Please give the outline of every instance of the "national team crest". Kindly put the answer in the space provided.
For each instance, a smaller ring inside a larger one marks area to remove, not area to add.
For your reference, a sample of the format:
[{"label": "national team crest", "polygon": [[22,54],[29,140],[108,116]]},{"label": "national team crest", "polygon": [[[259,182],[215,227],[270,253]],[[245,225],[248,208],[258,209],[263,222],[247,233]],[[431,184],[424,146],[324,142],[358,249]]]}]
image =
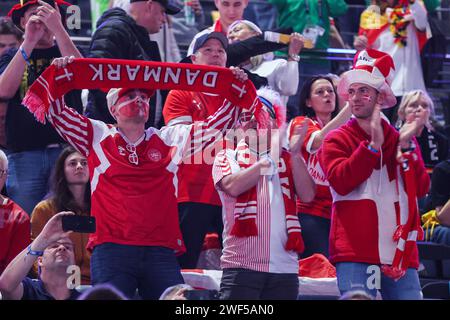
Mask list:
[{"label": "national team crest", "polygon": [[148,157],[151,161],[156,162],[160,161],[162,159],[162,155],[160,151],[156,149],[150,149],[148,152]]}]

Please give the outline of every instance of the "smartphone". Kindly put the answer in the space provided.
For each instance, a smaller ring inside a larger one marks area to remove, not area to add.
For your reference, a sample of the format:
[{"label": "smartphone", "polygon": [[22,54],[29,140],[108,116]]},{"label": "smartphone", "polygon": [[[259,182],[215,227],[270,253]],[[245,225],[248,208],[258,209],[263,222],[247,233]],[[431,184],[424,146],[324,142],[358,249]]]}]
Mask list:
[{"label": "smartphone", "polygon": [[184,295],[187,300],[218,300],[219,298],[219,294],[217,290],[188,290],[184,292]]},{"label": "smartphone", "polygon": [[62,217],[62,225],[63,231],[72,231],[80,233],[94,233],[96,230],[96,225],[95,218],[90,216],[70,215],[66,215]]},{"label": "smartphone", "polygon": [[53,7],[55,8],[55,1],[53,0],[40,0],[42,1],[49,4]]}]

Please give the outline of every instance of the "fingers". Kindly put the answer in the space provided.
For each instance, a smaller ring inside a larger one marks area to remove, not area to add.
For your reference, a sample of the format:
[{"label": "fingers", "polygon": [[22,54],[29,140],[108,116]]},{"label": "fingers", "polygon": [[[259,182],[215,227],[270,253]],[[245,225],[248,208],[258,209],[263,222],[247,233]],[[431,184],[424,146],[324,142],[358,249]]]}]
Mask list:
[{"label": "fingers", "polygon": [[58,69],[66,67],[68,64],[73,62],[75,58],[74,56],[64,56],[66,57],[57,58],[53,60],[52,64],[56,66]]},{"label": "fingers", "polygon": [[248,75],[242,69],[235,67],[230,67],[230,71],[231,70],[233,74],[236,79],[241,81],[243,82],[247,80],[248,80]]}]

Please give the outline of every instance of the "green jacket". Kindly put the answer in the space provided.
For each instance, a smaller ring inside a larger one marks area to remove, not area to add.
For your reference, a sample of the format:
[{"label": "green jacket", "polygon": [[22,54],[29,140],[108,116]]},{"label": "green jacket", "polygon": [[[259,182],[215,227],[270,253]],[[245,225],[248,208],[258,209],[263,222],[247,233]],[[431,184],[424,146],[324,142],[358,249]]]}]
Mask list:
[{"label": "green jacket", "polygon": [[[319,0],[269,0],[267,1],[274,5],[278,11],[278,27],[292,27],[295,32],[302,33],[307,23],[318,25],[325,29],[323,36],[319,37],[316,43],[315,49],[325,49],[329,47],[329,34],[330,26],[329,17],[333,17],[345,14],[348,8],[346,2],[343,0],[322,0],[322,13],[319,18]],[[304,1],[308,1],[309,5],[309,14],[307,14],[307,7]]]}]

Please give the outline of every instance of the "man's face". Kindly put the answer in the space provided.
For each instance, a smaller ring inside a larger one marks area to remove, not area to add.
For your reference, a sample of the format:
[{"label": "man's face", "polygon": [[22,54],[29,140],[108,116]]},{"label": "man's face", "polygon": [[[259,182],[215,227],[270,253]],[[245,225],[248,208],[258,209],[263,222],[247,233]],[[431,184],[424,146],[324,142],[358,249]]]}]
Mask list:
[{"label": "man's face", "polygon": [[248,0],[215,0],[215,4],[219,11],[221,20],[224,24],[229,25],[235,21],[243,19],[243,13],[248,4]]},{"label": "man's face", "polygon": [[349,86],[348,93],[348,100],[350,104],[353,115],[357,118],[362,119],[366,119],[370,118],[372,114],[376,104],[379,99],[379,94],[377,90],[365,84],[355,83]]},{"label": "man's face", "polygon": [[72,241],[68,238],[63,238],[52,244],[45,249],[43,255],[40,259],[38,264],[41,268],[52,269],[62,267],[66,268],[71,265],[75,263],[74,249]]},{"label": "man's face", "polygon": [[13,48],[17,48],[20,46],[20,42],[16,37],[15,35],[9,34],[0,34],[0,56],[5,52],[10,49]]},{"label": "man's face", "polygon": [[226,66],[227,55],[225,50],[220,41],[213,38],[206,41],[204,45],[199,49],[191,57],[192,63],[199,65],[204,65],[224,67]]},{"label": "man's face", "polygon": [[113,115],[116,117],[118,123],[123,122],[132,122],[136,124],[140,124],[144,123],[148,120],[149,114],[149,100],[150,98],[147,92],[142,91],[138,89],[134,89],[127,92],[122,96],[118,100],[112,108]]},{"label": "man's face", "polygon": [[0,158],[0,190],[3,189],[4,186],[7,178],[8,168],[8,163],[6,159]]},{"label": "man's face", "polygon": [[165,23],[166,19],[166,15],[164,7],[159,3],[154,1],[150,2],[152,3],[145,3],[146,5],[147,14],[144,22],[143,20],[144,26],[150,34],[153,34],[158,33],[164,23]]}]

